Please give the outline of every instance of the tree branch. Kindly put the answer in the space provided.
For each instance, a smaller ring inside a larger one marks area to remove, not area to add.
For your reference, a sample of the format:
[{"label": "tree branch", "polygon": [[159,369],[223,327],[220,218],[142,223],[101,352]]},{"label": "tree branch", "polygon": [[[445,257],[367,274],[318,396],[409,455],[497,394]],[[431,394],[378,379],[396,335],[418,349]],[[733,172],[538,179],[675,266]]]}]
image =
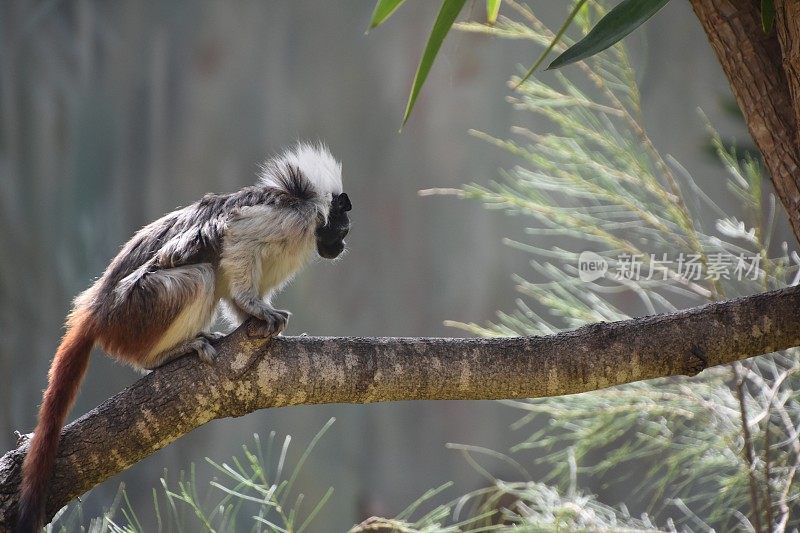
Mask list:
[{"label": "tree branch", "polygon": [[[301,404],[358,403],[405,400],[488,399],[556,396],[584,392],[635,381],[675,375],[693,375],[705,368],[800,345],[800,286],[672,313],[612,323],[600,323],[552,336],[484,339],[432,338],[341,338],[281,337],[268,342],[249,338],[241,327],[218,343],[219,361],[211,367],[187,356],[156,370],[64,428],[47,510],[48,518],[69,501],[196,428],[214,419],[242,416],[255,410]],[[0,457],[0,531],[14,523],[21,466],[28,443],[26,437],[20,447]]]},{"label": "tree branch", "polygon": [[786,210],[796,237],[800,242],[800,149],[795,109],[800,113],[800,100],[791,97],[800,98],[800,79],[800,59],[797,55],[798,40],[791,46],[788,41],[789,30],[787,24],[800,35],[799,21],[789,18],[793,10],[777,2],[776,30],[786,41],[784,48],[787,52],[791,50],[790,62],[785,63],[781,51],[781,46],[774,32],[768,35],[761,29],[760,2],[753,0],[690,0],[694,10],[700,21],[730,83],[734,95],[747,123],[749,130],[763,157],[770,174],[776,192]]}]

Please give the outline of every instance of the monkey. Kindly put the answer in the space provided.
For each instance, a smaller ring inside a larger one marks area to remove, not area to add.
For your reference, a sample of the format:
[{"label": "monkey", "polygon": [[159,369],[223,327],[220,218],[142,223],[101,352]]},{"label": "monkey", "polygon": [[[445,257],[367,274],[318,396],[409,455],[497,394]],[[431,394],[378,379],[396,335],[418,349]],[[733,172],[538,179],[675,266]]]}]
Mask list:
[{"label": "monkey", "polygon": [[72,406],[88,366],[90,352],[96,344],[112,357],[139,369],[152,370],[190,352],[211,365],[217,354],[212,342],[220,335],[207,332],[220,310],[235,327],[250,317],[246,331],[249,336],[270,338],[284,331],[291,313],[272,307],[271,299],[316,252],[324,259],[335,259],[343,253],[350,224],[348,213],[352,208],[348,195],[342,191],[341,165],[323,144],[300,143],[261,165],[257,184],[230,194],[207,194],[197,202],[168,214],[139,230],[122,248],[101,276],[76,299],[66,321],[66,331],[52,361],[37,424],[24,461],[16,532],[29,533],[42,529],[48,487],[53,473],[63,423]]}]

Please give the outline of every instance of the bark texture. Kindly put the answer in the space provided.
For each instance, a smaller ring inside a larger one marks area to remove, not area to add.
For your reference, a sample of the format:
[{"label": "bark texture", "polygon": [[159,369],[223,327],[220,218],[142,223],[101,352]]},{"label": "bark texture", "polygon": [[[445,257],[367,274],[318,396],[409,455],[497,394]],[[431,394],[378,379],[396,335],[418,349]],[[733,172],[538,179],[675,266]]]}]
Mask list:
[{"label": "bark texture", "polygon": [[[69,501],[205,423],[218,418],[242,416],[255,410],[301,404],[354,403],[407,400],[492,399],[554,396],[584,392],[640,380],[677,375],[693,375],[705,368],[800,345],[800,287],[794,287],[674,313],[612,323],[600,323],[551,336],[485,339],[433,338],[339,338],[283,337],[268,341],[248,339],[243,327],[218,342],[220,358],[212,367],[185,356],[151,373],[64,428],[56,471],[50,490],[47,511],[48,518]],[[14,524],[22,461],[29,442],[25,437],[19,447],[0,458],[0,530],[5,531]]]},{"label": "bark texture", "polygon": [[755,0],[690,0],[693,8],[703,27],[729,81],[734,95],[743,114],[750,132],[762,155],[771,177],[776,192],[788,214],[796,238],[800,241],[800,149],[797,125],[800,121],[800,39],[800,23],[798,3],[794,0],[776,0],[776,13],[775,31],[766,34],[761,27],[760,2]]},{"label": "bark texture", "polygon": [[[775,0],[776,15],[775,28],[780,46],[783,68],[788,86],[796,124],[800,124],[800,3],[795,0]],[[794,141],[800,144],[800,131]]]}]

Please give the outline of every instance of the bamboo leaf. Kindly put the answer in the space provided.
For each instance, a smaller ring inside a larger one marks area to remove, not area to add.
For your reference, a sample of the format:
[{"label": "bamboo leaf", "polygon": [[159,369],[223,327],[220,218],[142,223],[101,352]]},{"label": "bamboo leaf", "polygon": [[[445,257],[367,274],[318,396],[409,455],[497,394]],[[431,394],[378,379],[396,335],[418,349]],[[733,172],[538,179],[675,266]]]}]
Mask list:
[{"label": "bamboo leaf", "polygon": [[416,102],[417,98],[446,36],[467,0],[444,0],[436,19],[415,75],[404,115],[402,125],[406,123]]},{"label": "bamboo leaf", "polygon": [[553,39],[549,45],[525,74],[516,87],[520,85],[532,75],[534,71],[538,68],[560,40],[566,30],[578,14],[581,8],[586,4],[587,0],[579,0],[574,7],[555,35]]},{"label": "bamboo leaf", "polygon": [[761,0],[761,18],[763,31],[766,33],[771,33],[774,23],[775,15],[774,0]]},{"label": "bamboo leaf", "polygon": [[378,0],[374,8],[369,28],[372,29],[377,27],[386,21],[400,6],[406,0]]},{"label": "bamboo leaf", "polygon": [[486,0],[487,16],[487,22],[492,25],[496,22],[500,7],[501,0]]},{"label": "bamboo leaf", "polygon": [[645,22],[667,4],[669,0],[623,0],[603,17],[585,37],[565,51],[548,66],[547,70],[554,69],[585,59],[602,51],[617,43]]}]

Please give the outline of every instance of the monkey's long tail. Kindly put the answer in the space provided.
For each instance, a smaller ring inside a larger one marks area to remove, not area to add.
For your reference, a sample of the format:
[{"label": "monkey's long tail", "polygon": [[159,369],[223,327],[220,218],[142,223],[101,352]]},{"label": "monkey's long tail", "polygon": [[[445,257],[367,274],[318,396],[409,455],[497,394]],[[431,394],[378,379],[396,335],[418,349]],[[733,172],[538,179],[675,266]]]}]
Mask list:
[{"label": "monkey's long tail", "polygon": [[49,381],[39,412],[38,422],[26,457],[23,464],[23,473],[15,533],[33,533],[40,530],[42,526],[49,487],[59,446],[60,432],[65,419],[74,401],[88,366],[89,357],[95,341],[95,337],[92,317],[87,311],[79,310],[70,317],[67,331],[56,353],[49,372]]}]

